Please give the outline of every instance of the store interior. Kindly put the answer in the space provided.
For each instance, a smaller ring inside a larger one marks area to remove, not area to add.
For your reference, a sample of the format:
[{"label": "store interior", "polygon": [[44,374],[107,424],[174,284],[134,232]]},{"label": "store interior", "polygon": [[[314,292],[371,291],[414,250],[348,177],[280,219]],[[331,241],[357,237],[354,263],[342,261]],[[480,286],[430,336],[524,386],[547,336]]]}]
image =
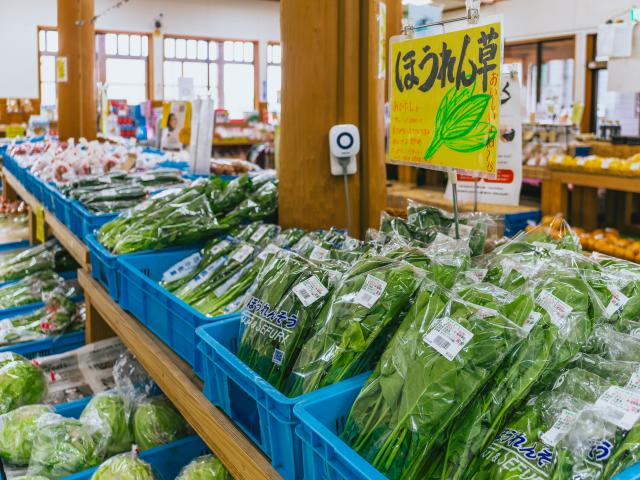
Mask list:
[{"label": "store interior", "polygon": [[640,26],[640,6],[629,0],[0,0],[0,179],[0,480],[640,480]]}]

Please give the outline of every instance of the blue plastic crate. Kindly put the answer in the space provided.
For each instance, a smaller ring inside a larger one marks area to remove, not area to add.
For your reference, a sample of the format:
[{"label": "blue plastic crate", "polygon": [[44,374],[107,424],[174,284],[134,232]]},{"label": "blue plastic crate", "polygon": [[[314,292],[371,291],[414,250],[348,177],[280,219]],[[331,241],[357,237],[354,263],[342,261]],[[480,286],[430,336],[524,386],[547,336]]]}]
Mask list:
[{"label": "blue plastic crate", "polygon": [[24,182],[22,182],[25,187],[40,203],[44,203],[44,191],[46,187],[44,183],[38,178],[30,172],[28,170],[26,173]]},{"label": "blue plastic crate", "polygon": [[105,224],[115,219],[120,214],[116,213],[94,214],[89,211],[78,200],[73,200],[71,203],[71,229],[74,234],[80,238],[83,238],[97,230]]},{"label": "blue plastic crate", "polygon": [[27,240],[24,241],[4,243],[0,244],[0,254],[16,250],[22,250],[28,248],[29,248],[30,244]]},{"label": "blue plastic crate", "polygon": [[[214,404],[220,407],[261,449],[271,460],[273,467],[287,480],[304,479],[302,463],[302,444],[295,434],[295,429],[300,421],[294,413],[294,406],[305,400],[317,399],[324,402],[334,390],[341,391],[342,382],[293,398],[287,397],[259,376],[236,357],[240,336],[240,317],[203,326],[196,330],[200,340],[198,347],[203,354],[205,380],[204,387],[205,396]],[[368,374],[357,377],[363,383]]]},{"label": "blue plastic crate", "polygon": [[94,278],[105,287],[112,298],[117,302],[119,298],[119,279],[120,271],[117,260],[118,256],[110,252],[102,245],[98,241],[93,233],[84,237],[85,241],[89,250],[91,266],[91,273]]},{"label": "blue plastic crate", "polygon": [[[209,449],[199,437],[195,436],[190,436],[180,440],[144,451],[140,453],[140,458],[150,464],[159,478],[166,479],[175,479],[178,475],[181,469],[189,463],[196,457],[210,453]],[[65,480],[89,480],[98,467],[96,467],[65,477]]]},{"label": "blue plastic crate", "polygon": [[526,228],[529,224],[536,224],[540,223],[542,216],[542,212],[539,210],[531,210],[533,211],[518,213],[504,215],[504,235],[510,237],[515,235]]},{"label": "blue plastic crate", "polygon": [[19,166],[18,162],[14,158],[7,154],[3,154],[3,166],[12,174],[13,174],[20,183],[24,183],[24,177],[26,173],[26,169]]},{"label": "blue plastic crate", "polygon": [[17,353],[29,359],[63,353],[82,347],[85,343],[85,331],[80,331],[61,335],[33,341],[13,345],[9,345],[0,348],[0,353],[5,352],[12,352]]},{"label": "blue plastic crate", "polygon": [[71,215],[72,201],[60,192],[55,186],[49,185],[51,200],[52,211],[58,220],[71,230]]},{"label": "blue plastic crate", "polygon": [[196,329],[210,322],[237,318],[239,314],[231,314],[214,317],[208,317],[176,297],[158,284],[164,272],[176,263],[199,250],[195,247],[187,249],[124,256],[119,259],[120,267],[120,295],[118,300],[121,307],[131,313],[182,358],[193,367],[194,372],[203,379],[202,359],[197,348],[198,339]]},{"label": "blue plastic crate", "polygon": [[339,387],[320,399],[311,399],[300,402],[295,408],[295,413],[300,420],[300,424],[296,427],[296,435],[302,444],[303,471],[305,480],[386,480],[385,476],[379,472],[370,464],[339,438],[349,413],[354,402],[366,380],[366,375],[348,380],[337,385]]}]

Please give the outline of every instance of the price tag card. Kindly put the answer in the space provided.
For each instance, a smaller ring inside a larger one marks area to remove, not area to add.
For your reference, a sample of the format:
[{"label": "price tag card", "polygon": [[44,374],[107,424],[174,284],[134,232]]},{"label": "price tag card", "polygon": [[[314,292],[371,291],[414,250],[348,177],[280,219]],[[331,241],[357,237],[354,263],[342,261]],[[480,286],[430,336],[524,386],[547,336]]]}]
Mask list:
[{"label": "price tag card", "polygon": [[549,314],[553,323],[560,328],[564,328],[565,324],[566,318],[572,311],[572,307],[555,296],[551,292],[544,290],[537,296],[536,303],[546,310]]},{"label": "price tag card", "polygon": [[294,293],[305,307],[309,306],[319,299],[324,297],[328,292],[328,290],[315,275],[297,284],[293,289]]},{"label": "price tag card", "polygon": [[253,254],[254,250],[253,246],[248,245],[244,245],[236,250],[234,254],[230,258],[239,263],[243,263],[249,256]]},{"label": "price tag card", "polygon": [[454,360],[458,353],[470,342],[474,334],[449,317],[444,317],[436,320],[433,324],[432,329],[423,336],[423,340],[429,345],[450,361]]},{"label": "price tag card", "polygon": [[174,265],[162,275],[162,282],[172,282],[183,278],[193,271],[202,258],[201,252],[196,252]]},{"label": "price tag card", "polygon": [[554,423],[554,425],[546,432],[541,435],[540,439],[546,444],[552,447],[555,447],[561,438],[575,422],[577,418],[577,414],[571,410],[564,409]]},{"label": "price tag card", "polygon": [[354,302],[368,308],[372,307],[382,295],[387,286],[386,282],[370,274],[368,274],[362,287],[356,295]]},{"label": "price tag card", "polygon": [[330,251],[320,246],[315,246],[312,251],[309,257],[311,260],[318,261],[323,261],[327,259],[329,255]]},{"label": "price tag card", "polygon": [[620,428],[626,430],[630,430],[636,423],[640,417],[640,392],[615,386],[612,386],[597,400],[595,406],[602,408],[605,413],[607,419]]}]

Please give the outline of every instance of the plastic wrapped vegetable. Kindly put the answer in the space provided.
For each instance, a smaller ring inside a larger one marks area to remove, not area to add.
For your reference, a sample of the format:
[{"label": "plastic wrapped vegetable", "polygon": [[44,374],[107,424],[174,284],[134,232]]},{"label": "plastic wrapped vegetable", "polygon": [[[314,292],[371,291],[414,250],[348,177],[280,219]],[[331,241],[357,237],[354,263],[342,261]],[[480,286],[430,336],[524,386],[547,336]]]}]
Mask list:
[{"label": "plastic wrapped vegetable", "polygon": [[132,423],[135,442],[140,449],[144,450],[169,443],[183,437],[188,432],[188,428],[180,415],[168,401],[161,397],[157,397],[141,402],[136,408],[133,417]]},{"label": "plastic wrapped vegetable", "polygon": [[112,457],[101,464],[94,473],[91,478],[93,480],[154,480],[155,478],[152,467],[132,453],[124,453]]},{"label": "plastic wrapped vegetable", "polygon": [[62,248],[56,240],[52,240],[43,244],[32,247],[19,253],[19,254],[0,259],[0,282],[5,282],[18,279],[35,273],[48,270],[65,271],[71,270],[78,267],[77,265],[67,252]]},{"label": "plastic wrapped vegetable", "polygon": [[64,279],[51,270],[43,271],[25,277],[14,283],[0,287],[0,309],[4,309],[44,301],[46,294],[58,289],[63,289],[65,285]]},{"label": "plastic wrapped vegetable", "polygon": [[48,414],[41,417],[38,422],[37,429],[33,442],[32,452],[27,473],[31,475],[41,475],[51,478],[61,478],[81,471],[99,464],[104,458],[106,443],[99,426],[91,425],[73,418],[66,418],[56,414]]},{"label": "plastic wrapped vegetable", "polygon": [[39,419],[44,415],[52,412],[52,407],[44,405],[27,405],[16,409],[0,416],[0,455],[4,461],[17,466],[24,466],[28,465],[31,454],[33,439],[37,431],[37,424]]},{"label": "plastic wrapped vegetable", "polygon": [[384,257],[365,257],[354,265],[342,278],[331,297],[327,300],[317,318],[313,334],[302,348],[285,389],[285,394],[293,397],[348,378],[372,368],[408,308],[420,282],[424,278],[425,272],[407,263]]},{"label": "plastic wrapped vegetable", "polygon": [[118,359],[115,363],[112,371],[116,389],[131,402],[137,403],[149,397],[155,387],[154,383],[143,368],[130,352],[126,351]]},{"label": "plastic wrapped vegetable", "polygon": [[35,404],[43,401],[47,394],[47,382],[41,369],[25,358],[20,355],[10,352],[0,353],[0,414],[6,413],[21,406],[26,405]]},{"label": "plastic wrapped vegetable", "polygon": [[452,297],[430,281],[425,281],[414,303],[352,407],[342,437],[348,444],[389,479],[420,478],[431,478],[423,471],[436,463],[431,460],[447,429],[493,375],[507,355],[522,341],[524,331],[496,311],[468,303],[456,297]]},{"label": "plastic wrapped vegetable", "polygon": [[81,421],[93,424],[101,424],[107,437],[107,441],[106,454],[111,455],[123,452],[130,449],[133,441],[133,435],[130,426],[130,421],[132,406],[130,401],[125,396],[118,392],[114,391],[109,391],[97,395],[92,398],[83,411],[80,418]]},{"label": "plastic wrapped vegetable", "polygon": [[195,459],[182,469],[176,480],[231,480],[231,476],[219,460],[213,455],[205,455]]},{"label": "plastic wrapped vegetable", "polygon": [[239,347],[238,357],[257,373],[278,389],[282,390],[302,346],[313,333],[312,325],[328,297],[333,286],[329,272],[315,266],[310,262],[294,254],[282,252],[274,257],[261,273],[256,289],[243,310],[242,323],[245,328]]}]

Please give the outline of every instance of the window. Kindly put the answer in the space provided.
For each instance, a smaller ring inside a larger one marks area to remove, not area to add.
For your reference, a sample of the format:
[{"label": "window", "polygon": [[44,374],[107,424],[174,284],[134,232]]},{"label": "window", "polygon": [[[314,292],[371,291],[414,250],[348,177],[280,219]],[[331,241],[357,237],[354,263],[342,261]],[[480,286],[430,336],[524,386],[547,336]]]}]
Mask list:
[{"label": "window", "polygon": [[55,75],[55,61],[58,50],[58,32],[54,29],[40,28],[38,32],[40,77],[40,96],[41,106],[55,106],[57,97]]},{"label": "window", "polygon": [[163,71],[164,97],[167,100],[178,98],[178,81],[179,77],[192,78],[194,82],[194,92],[197,97],[209,95],[213,98],[216,108],[223,107],[230,111],[230,117],[237,118],[242,117],[244,113],[255,109],[257,43],[252,41],[231,41],[208,39],[200,39],[165,36],[163,49],[164,53]]},{"label": "window", "polygon": [[281,108],[281,92],[282,70],[281,64],[282,62],[282,52],[281,45],[273,43],[269,43],[267,46],[267,100],[269,110],[273,112],[280,112]]},{"label": "window", "polygon": [[106,32],[96,33],[96,81],[107,85],[107,95],[109,99],[118,100],[126,100],[129,105],[137,105],[149,98],[149,61],[149,44],[150,40],[148,34],[137,34]]},{"label": "window", "polygon": [[522,78],[524,100],[528,113],[537,112],[549,113],[553,117],[558,117],[564,109],[569,111],[574,101],[575,38],[546,40],[505,46],[504,63],[515,63]]}]

